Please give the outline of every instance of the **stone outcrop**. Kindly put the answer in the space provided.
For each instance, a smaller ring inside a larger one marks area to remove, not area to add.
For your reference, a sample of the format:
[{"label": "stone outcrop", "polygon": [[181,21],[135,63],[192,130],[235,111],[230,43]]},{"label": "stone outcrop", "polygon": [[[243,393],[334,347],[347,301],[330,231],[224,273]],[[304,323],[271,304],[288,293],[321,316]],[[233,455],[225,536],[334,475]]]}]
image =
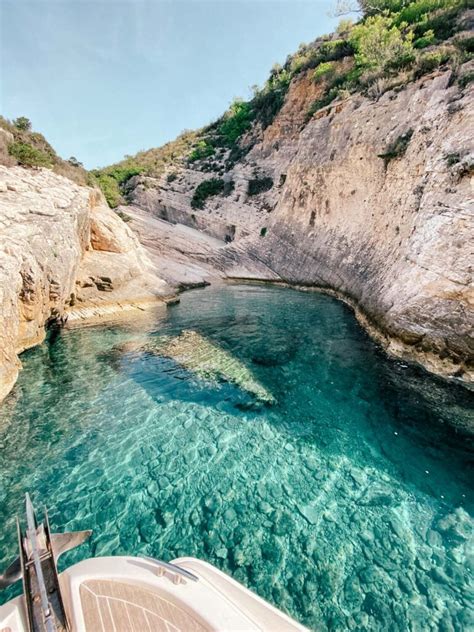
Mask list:
[{"label": "stone outcrop", "polygon": [[[418,360],[428,368],[441,374],[472,381],[473,337],[473,312],[472,257],[469,245],[474,229],[472,180],[474,161],[472,134],[474,124],[472,83],[463,88],[448,70],[439,70],[414,82],[387,92],[374,101],[357,93],[318,111],[309,122],[304,122],[309,103],[318,96],[309,72],[292,81],[283,107],[271,126],[261,133],[250,152],[221,177],[236,182],[232,195],[209,198],[203,210],[192,210],[190,201],[197,182],[216,176],[199,170],[199,164],[190,164],[178,171],[170,184],[165,176],[158,180],[138,178],[131,196],[135,204],[155,215],[168,216],[216,235],[216,220],[233,228],[233,242],[218,251],[212,262],[229,277],[261,279],[321,288],[335,293],[354,306],[365,326],[393,353]],[[249,196],[248,182],[254,177],[269,177],[274,181],[271,190]],[[472,62],[459,69],[459,76],[472,71]]]},{"label": "stone outcrop", "polygon": [[21,364],[17,354],[43,341],[49,323],[62,323],[68,318],[72,320],[96,318],[104,314],[164,298],[173,294],[168,285],[158,277],[147,255],[130,229],[107,205],[98,191],[80,186],[46,169],[28,170],[18,167],[8,168],[0,165],[0,317],[2,325],[0,329],[0,400],[6,395],[14,384]]}]

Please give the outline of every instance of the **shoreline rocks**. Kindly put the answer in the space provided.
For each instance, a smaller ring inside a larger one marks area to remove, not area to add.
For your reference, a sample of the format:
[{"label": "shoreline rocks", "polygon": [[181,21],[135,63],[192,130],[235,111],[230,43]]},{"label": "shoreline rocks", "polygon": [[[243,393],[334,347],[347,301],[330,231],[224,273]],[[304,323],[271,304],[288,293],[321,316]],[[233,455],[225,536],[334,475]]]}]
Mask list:
[{"label": "shoreline rocks", "polygon": [[176,292],[157,275],[145,251],[129,228],[106,204],[99,191],[81,186],[46,169],[29,170],[19,167],[0,166],[0,315],[2,326],[0,333],[0,401],[9,393],[17,378],[21,365],[18,355],[23,351],[42,342],[49,323],[65,321],[69,313],[81,313],[83,317],[104,315],[147,302],[159,301],[174,296]]}]

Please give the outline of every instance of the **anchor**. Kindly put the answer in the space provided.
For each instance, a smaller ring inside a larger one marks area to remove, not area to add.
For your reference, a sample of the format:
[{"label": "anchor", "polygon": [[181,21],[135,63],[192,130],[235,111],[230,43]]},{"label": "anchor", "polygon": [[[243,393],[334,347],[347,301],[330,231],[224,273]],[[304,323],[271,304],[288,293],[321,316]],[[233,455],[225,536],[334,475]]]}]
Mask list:
[{"label": "anchor", "polygon": [[67,619],[61,593],[57,569],[57,561],[62,554],[80,545],[90,537],[92,530],[60,533],[51,533],[47,511],[44,509],[44,522],[38,523],[35,511],[28,493],[25,498],[27,527],[23,533],[17,516],[17,529],[19,550],[20,554],[8,567],[0,577],[0,588],[5,588],[22,579],[30,632],[67,632],[71,629]]}]

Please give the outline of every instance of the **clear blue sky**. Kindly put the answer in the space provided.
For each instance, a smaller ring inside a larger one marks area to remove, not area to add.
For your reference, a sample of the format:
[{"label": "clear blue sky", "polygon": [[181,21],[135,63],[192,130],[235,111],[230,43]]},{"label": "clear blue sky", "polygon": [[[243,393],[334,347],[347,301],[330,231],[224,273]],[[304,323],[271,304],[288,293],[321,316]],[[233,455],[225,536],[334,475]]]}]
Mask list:
[{"label": "clear blue sky", "polygon": [[251,85],[263,83],[274,62],[282,63],[299,45],[333,29],[336,21],[328,16],[334,0],[0,0],[1,39],[0,76],[0,112],[9,119],[23,114],[31,119],[35,130],[42,132],[62,157],[75,156],[89,168],[107,165],[139,150],[161,145],[186,129],[201,127],[217,118],[236,96],[249,97]]}]

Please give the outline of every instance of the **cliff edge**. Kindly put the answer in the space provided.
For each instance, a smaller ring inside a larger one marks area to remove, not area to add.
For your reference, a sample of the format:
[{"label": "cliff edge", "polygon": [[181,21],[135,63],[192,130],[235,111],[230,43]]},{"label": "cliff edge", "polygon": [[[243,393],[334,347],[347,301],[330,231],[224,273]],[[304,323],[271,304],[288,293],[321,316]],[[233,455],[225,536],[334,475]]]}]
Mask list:
[{"label": "cliff edge", "polygon": [[[237,277],[242,252],[265,264],[283,280],[292,284],[316,286],[334,290],[358,309],[368,328],[380,338],[392,353],[416,359],[435,372],[472,379],[474,307],[471,242],[474,233],[473,184],[474,149],[471,133],[474,128],[473,89],[463,91],[451,84],[452,72],[438,72],[405,87],[403,91],[386,93],[376,102],[357,96],[321,111],[308,124],[295,141],[286,141],[286,154],[292,153],[291,159],[279,158],[279,151],[270,151],[268,142],[254,149],[249,156],[276,181],[285,176],[276,205],[266,219],[265,230],[246,238],[223,254],[224,270]],[[280,134],[277,142],[284,146],[284,137]]]}]

